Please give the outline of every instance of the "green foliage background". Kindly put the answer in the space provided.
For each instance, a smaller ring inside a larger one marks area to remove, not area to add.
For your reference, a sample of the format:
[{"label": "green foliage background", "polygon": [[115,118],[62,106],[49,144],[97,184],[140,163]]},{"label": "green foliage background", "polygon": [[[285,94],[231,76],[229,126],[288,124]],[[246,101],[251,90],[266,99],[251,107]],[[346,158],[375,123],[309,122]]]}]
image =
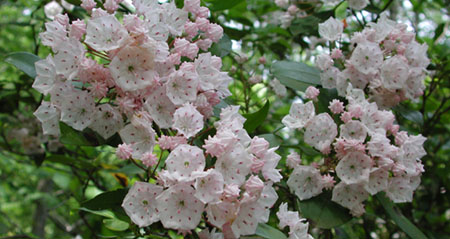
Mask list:
[{"label": "green foliage background", "polygon": [[[61,124],[63,137],[59,144],[55,138],[38,147],[30,150],[24,141],[18,140],[18,134],[25,129],[32,140],[41,140],[39,125],[32,114],[42,100],[40,94],[31,88],[33,79],[9,63],[13,52],[28,52],[44,58],[50,53],[49,49],[41,45],[37,34],[44,30],[45,16],[42,8],[49,0],[1,0],[0,5],[0,208],[0,238],[139,238],[179,238],[174,231],[165,232],[160,224],[154,224],[144,232],[133,226],[119,206],[127,187],[143,177],[142,170],[132,163],[121,161],[116,158],[112,146],[117,145],[117,137],[106,141],[91,132],[78,132]],[[422,177],[422,182],[415,194],[413,202],[393,206],[381,195],[371,198],[366,204],[367,213],[358,218],[348,217],[345,211],[322,204],[320,198],[299,203],[288,191],[285,185],[277,185],[280,199],[275,208],[284,201],[297,206],[301,213],[311,219],[312,234],[318,238],[422,238],[412,223],[429,238],[450,238],[449,166],[450,154],[450,62],[450,44],[448,28],[450,4],[443,0],[407,1],[411,6],[411,10],[405,10],[401,1],[375,0],[365,9],[372,19],[383,10],[389,10],[394,19],[409,23],[418,34],[418,41],[427,43],[429,47],[428,53],[432,62],[429,67],[430,77],[426,79],[427,90],[417,102],[405,102],[394,109],[399,124],[410,133],[423,135],[428,138],[425,146],[428,154],[422,159],[426,170]],[[346,32],[361,30],[367,19],[345,8],[345,2],[336,8],[311,6],[309,2],[301,5],[310,15],[305,18],[295,20],[288,30],[270,21],[269,14],[278,9],[272,0],[206,0],[201,2],[212,9],[212,19],[223,26],[226,35],[219,44],[215,44],[212,51],[223,58],[225,68],[235,80],[230,88],[234,95],[219,105],[239,104],[248,121],[245,128],[253,135],[259,135],[269,140],[272,146],[280,146],[278,151],[283,157],[279,166],[284,168],[286,155],[292,150],[301,151],[303,160],[314,161],[320,153],[301,143],[302,136],[288,133],[282,130],[281,119],[287,114],[291,103],[295,97],[302,97],[301,91],[311,84],[318,84],[316,69],[312,67],[310,45],[305,37],[318,36],[317,24],[332,16],[350,19]],[[257,238],[280,238],[276,217],[272,214],[269,223],[258,228]],[[266,86],[274,76],[289,87],[288,96],[283,98],[276,97]],[[248,81],[249,77],[255,74],[264,75],[264,83],[251,86]],[[81,8],[77,7],[68,13],[71,19],[82,18],[86,15]],[[320,99],[327,99],[336,93],[322,89]],[[243,64],[235,60],[241,53],[250,58]],[[258,63],[259,56],[264,56],[268,61],[264,66]],[[325,100],[318,103],[321,111],[327,110]],[[231,40],[241,47],[232,48]],[[54,150],[50,149],[55,145],[60,145]],[[433,24],[424,24],[425,19]],[[79,4],[76,0],[70,3]]]}]

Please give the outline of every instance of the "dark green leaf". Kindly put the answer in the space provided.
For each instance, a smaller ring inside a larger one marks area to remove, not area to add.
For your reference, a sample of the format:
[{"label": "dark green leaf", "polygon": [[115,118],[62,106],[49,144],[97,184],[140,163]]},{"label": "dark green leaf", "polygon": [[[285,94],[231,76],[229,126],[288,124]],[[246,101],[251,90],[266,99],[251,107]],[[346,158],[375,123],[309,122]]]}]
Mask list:
[{"label": "dark green leaf", "polygon": [[79,210],[84,211],[97,215],[104,217],[111,218],[111,219],[115,217],[113,212],[112,212],[109,210],[101,210],[97,211],[88,209],[83,207],[79,208]]},{"label": "dark green leaf", "polygon": [[266,224],[259,223],[255,234],[261,237],[269,239],[275,239],[273,238],[280,239],[285,239],[287,238],[282,232],[277,229]]},{"label": "dark green leaf", "polygon": [[335,10],[335,17],[338,19],[345,19],[347,17],[347,13],[348,3],[349,2],[345,1],[341,3]]},{"label": "dark green leaf", "polygon": [[73,165],[78,166],[82,168],[93,168],[94,166],[89,162],[69,157],[63,155],[59,155],[53,154],[55,155],[51,155],[45,158],[45,161],[47,161],[59,163],[67,165]]},{"label": "dark green leaf", "polygon": [[412,222],[407,219],[393,203],[392,201],[391,201],[386,197],[384,193],[379,193],[375,196],[380,203],[383,207],[388,215],[396,224],[398,226],[410,237],[413,239],[427,239],[427,238],[424,233],[417,228]]},{"label": "dark green leaf", "polygon": [[111,209],[116,207],[120,207],[121,204],[128,190],[126,189],[116,189],[118,190],[105,192],[98,195],[92,199],[86,201],[81,204],[81,206],[91,210],[100,210]]},{"label": "dark green leaf", "polygon": [[320,85],[320,74],[319,70],[314,67],[312,67],[300,62],[282,61],[277,61],[272,65],[271,72],[280,82],[286,86],[296,90],[304,91],[308,86],[313,85]]},{"label": "dark green leaf", "polygon": [[440,23],[442,24],[439,24],[435,31],[433,39],[433,41],[436,41],[442,34],[445,27],[445,23]]},{"label": "dark green leaf", "polygon": [[209,9],[213,11],[217,11],[224,10],[232,8],[241,3],[245,1],[243,0],[207,0],[208,4]]},{"label": "dark green leaf", "polygon": [[36,78],[35,62],[40,60],[41,59],[37,56],[31,53],[25,52],[16,52],[10,54],[6,56],[5,61],[5,62],[12,64],[32,78]]},{"label": "dark green leaf", "polygon": [[245,115],[243,116],[247,119],[245,123],[244,122],[244,127],[248,133],[251,133],[264,122],[269,112],[270,104],[268,100],[265,105],[258,111],[254,113]]},{"label": "dark green leaf", "polygon": [[310,16],[302,18],[297,18],[293,20],[289,29],[293,35],[303,34],[310,35],[318,35],[318,24],[322,22],[323,21],[319,18],[314,16]]},{"label": "dark green leaf", "polygon": [[60,132],[61,130],[60,142],[64,144],[74,145],[83,146],[92,146],[95,144],[86,139],[86,138],[83,134],[83,133],[74,129],[66,124],[62,122],[60,122]]},{"label": "dark green leaf", "polygon": [[219,42],[213,44],[210,50],[212,54],[222,58],[223,57],[228,55],[231,51],[232,44],[231,40],[226,33],[222,37]]},{"label": "dark green leaf", "polygon": [[400,115],[406,119],[419,125],[420,126],[422,126],[424,122],[423,116],[419,111],[413,110],[410,109],[400,105],[394,108],[394,110],[400,113]]},{"label": "dark green leaf", "polygon": [[128,229],[129,228],[129,224],[126,222],[116,219],[104,219],[103,222],[106,228],[107,228],[113,231],[124,231]]},{"label": "dark green leaf", "polygon": [[321,90],[320,88],[320,93],[318,97],[317,96],[319,103],[318,101],[317,109],[317,113],[320,113],[329,112],[329,107],[328,109],[329,104],[333,99],[337,99],[338,97],[337,90],[335,89],[328,89],[322,88]]},{"label": "dark green leaf", "polygon": [[317,227],[327,229],[333,228],[343,224],[347,222],[353,218],[349,214],[348,210],[339,205],[331,200],[331,192],[325,192],[313,198],[299,202],[301,212],[303,216],[315,222]]}]

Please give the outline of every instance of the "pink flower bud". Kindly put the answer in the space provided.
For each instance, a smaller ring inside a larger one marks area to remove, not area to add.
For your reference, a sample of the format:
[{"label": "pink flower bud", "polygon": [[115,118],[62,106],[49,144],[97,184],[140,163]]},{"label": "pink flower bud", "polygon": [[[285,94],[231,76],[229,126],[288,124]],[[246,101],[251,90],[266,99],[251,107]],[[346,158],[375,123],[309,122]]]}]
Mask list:
[{"label": "pink flower bud", "polygon": [[251,152],[257,156],[257,157],[262,158],[264,157],[264,155],[269,147],[269,142],[263,138],[260,138],[256,136],[252,139],[250,147]]},{"label": "pink flower bud", "polygon": [[223,191],[223,195],[225,199],[229,201],[233,201],[237,199],[239,196],[240,192],[239,185],[235,184],[230,184],[226,185]]},{"label": "pink flower bud", "polygon": [[332,99],[334,100],[330,102],[329,107],[328,107],[333,114],[339,114],[343,112],[344,112],[344,107],[343,102],[340,101],[336,99]]},{"label": "pink flower bud", "polygon": [[144,165],[148,167],[151,167],[157,164],[158,160],[157,156],[149,151],[142,156],[141,160]]},{"label": "pink flower bud", "polygon": [[125,160],[131,158],[133,150],[132,149],[130,145],[123,143],[124,144],[119,144],[117,149],[116,152],[117,157],[118,157]]},{"label": "pink flower bud", "polygon": [[87,12],[91,12],[94,7],[96,7],[96,2],[93,0],[82,0],[82,2],[81,7],[85,9]]},{"label": "pink flower bud", "polygon": [[308,99],[314,100],[312,101],[317,101],[317,97],[320,93],[320,91],[316,88],[314,86],[310,86],[306,89],[305,96]]},{"label": "pink flower bud", "polygon": [[206,36],[214,42],[217,42],[222,38],[223,34],[223,29],[220,25],[213,23],[211,25],[210,23],[208,29],[206,32]]},{"label": "pink flower bud", "polygon": [[293,169],[300,165],[301,163],[301,159],[299,154],[295,152],[291,152],[287,157],[286,162],[287,167]]},{"label": "pink flower bud", "polygon": [[70,36],[78,40],[81,40],[86,31],[86,25],[84,21],[82,20],[77,20],[72,22],[70,30]]},{"label": "pink flower bud", "polygon": [[259,196],[262,191],[264,187],[264,182],[257,176],[253,175],[246,181],[245,185],[245,189],[250,195],[251,196]]},{"label": "pink flower bud", "polygon": [[196,42],[196,43],[198,47],[204,51],[207,51],[211,46],[213,42],[209,39],[201,39]]}]

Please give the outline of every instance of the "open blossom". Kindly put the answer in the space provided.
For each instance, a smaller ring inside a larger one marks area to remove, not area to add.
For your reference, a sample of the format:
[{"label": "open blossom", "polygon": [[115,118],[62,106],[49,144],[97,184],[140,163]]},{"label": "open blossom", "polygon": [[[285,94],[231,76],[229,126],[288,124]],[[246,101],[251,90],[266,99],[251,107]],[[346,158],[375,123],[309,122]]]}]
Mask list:
[{"label": "open blossom", "polygon": [[312,102],[308,102],[305,104],[301,102],[297,102],[293,103],[290,109],[289,114],[282,119],[282,123],[288,127],[294,129],[301,129],[304,127],[312,120],[315,115],[315,110],[314,106]]},{"label": "open blossom", "polygon": [[203,127],[203,115],[200,114],[192,104],[188,103],[175,111],[174,116],[174,120],[173,127],[176,129],[187,138],[191,137],[198,133]]},{"label": "open blossom", "polygon": [[135,223],[140,227],[148,226],[155,222],[159,220],[156,207],[156,202],[155,198],[163,191],[163,187],[143,182],[136,182],[130,190],[122,202],[122,206],[129,217],[130,216],[131,220]]},{"label": "open blossom", "polygon": [[338,40],[342,33],[344,24],[340,21],[332,17],[331,16],[328,20],[323,23],[319,23],[319,32],[320,36],[330,41],[333,41]]}]

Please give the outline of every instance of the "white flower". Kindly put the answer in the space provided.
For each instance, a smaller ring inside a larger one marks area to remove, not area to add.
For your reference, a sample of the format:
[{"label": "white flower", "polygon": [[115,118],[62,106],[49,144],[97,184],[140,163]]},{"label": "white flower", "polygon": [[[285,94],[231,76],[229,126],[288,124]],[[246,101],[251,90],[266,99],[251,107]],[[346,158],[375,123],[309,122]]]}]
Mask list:
[{"label": "white flower", "polygon": [[195,229],[201,220],[201,216],[204,210],[204,204],[199,199],[194,196],[195,190],[188,184],[179,183],[171,187],[163,192],[156,198],[158,211],[159,211],[159,216],[164,228],[168,228],[182,230],[190,230]]},{"label": "white flower", "polygon": [[37,75],[33,84],[32,87],[41,93],[45,95],[49,93],[53,87],[55,83],[55,81],[57,77],[55,66],[53,59],[51,55],[49,55],[46,59],[40,60],[35,63],[35,67]]},{"label": "white flower", "polygon": [[356,140],[359,142],[364,142],[367,136],[367,129],[360,121],[352,120],[346,123],[341,125],[340,128],[340,137],[349,140]]},{"label": "white flower", "polygon": [[62,104],[61,111],[61,121],[66,123],[73,128],[80,131],[83,130],[90,125],[93,119],[93,115],[95,108],[95,103],[93,97],[85,91],[77,91],[72,94],[65,97]]},{"label": "white flower", "polygon": [[223,174],[224,180],[226,184],[234,183],[240,185],[242,185],[245,181],[246,176],[250,173],[250,169],[252,161],[251,160],[251,156],[241,144],[237,143],[236,145],[226,152],[219,157],[218,158],[215,165],[216,170]]},{"label": "white flower", "polygon": [[197,110],[191,103],[187,103],[175,111],[173,121],[173,128],[177,129],[179,133],[183,134],[187,138],[194,136],[203,128],[203,115],[199,112]]},{"label": "white flower", "polygon": [[53,20],[55,17],[57,15],[63,12],[63,9],[60,4],[59,5],[56,1],[52,1],[48,3],[44,6],[44,12],[46,16],[47,17]]},{"label": "white flower", "polygon": [[111,61],[110,66],[111,75],[114,79],[115,83],[124,91],[136,91],[156,84],[158,80],[158,76],[157,72],[153,70],[154,66],[154,60],[155,54],[150,50],[143,47],[129,46],[121,49]]},{"label": "white flower", "polygon": [[349,7],[355,10],[361,10],[367,6],[368,4],[368,0],[348,0],[348,3]]},{"label": "white flower", "polygon": [[323,151],[330,147],[331,143],[333,142],[337,135],[337,126],[333,120],[328,113],[321,113],[313,118],[310,123],[306,127],[304,138],[305,142],[310,145],[319,150],[319,151]]},{"label": "white flower", "polygon": [[194,171],[192,175],[196,177],[195,186],[194,184],[196,190],[195,195],[198,198],[204,203],[213,203],[218,201],[223,191],[224,183],[223,176],[217,170],[213,169],[209,169],[209,170],[203,173],[198,173]]},{"label": "white flower", "polygon": [[89,127],[101,135],[105,139],[107,139],[123,128],[123,124],[124,125],[122,116],[119,111],[108,104],[102,104],[96,108],[91,125]]},{"label": "white flower", "polygon": [[364,74],[376,74],[379,68],[383,62],[383,54],[378,44],[366,41],[366,42],[358,44],[359,45],[355,48],[349,61],[355,68]]},{"label": "white flower", "polygon": [[283,118],[282,121],[283,124],[292,129],[301,129],[311,121],[315,115],[315,110],[314,105],[312,101],[310,101],[305,104],[301,102],[294,102],[291,107],[288,115]]},{"label": "white flower", "polygon": [[136,224],[140,227],[148,226],[155,222],[159,221],[159,216],[158,211],[156,208],[156,198],[164,189],[160,186],[143,182],[136,182],[126,195],[122,203],[122,206],[127,214],[135,224]]},{"label": "white flower", "polygon": [[322,178],[320,174],[319,170],[311,166],[298,166],[293,172],[288,179],[287,184],[291,190],[298,196],[300,200],[305,200],[313,197],[319,195],[322,191],[323,187],[322,182]]},{"label": "white flower", "polygon": [[340,21],[332,17],[329,18],[329,19],[324,22],[319,24],[319,32],[320,36],[330,41],[334,41],[339,39],[343,31],[344,24]]},{"label": "white flower", "polygon": [[59,126],[60,110],[54,105],[49,102],[43,101],[42,102],[38,109],[34,112],[34,116],[42,123],[42,127],[44,135],[50,135],[59,136],[60,132]]},{"label": "white flower", "polygon": [[202,172],[205,166],[205,158],[202,150],[196,146],[192,146],[185,144],[178,146],[171,152],[166,160],[167,170],[175,180],[182,182],[184,181],[187,182],[193,180],[192,174],[195,172]]},{"label": "white flower", "polygon": [[132,124],[127,124],[123,129],[119,131],[119,134],[124,143],[129,144],[133,150],[133,158],[140,159],[144,154],[148,152],[152,152],[155,145],[156,144],[155,139],[155,133],[153,129],[152,130],[151,125],[146,127],[140,126],[136,126]]},{"label": "white flower", "polygon": [[386,89],[393,90],[400,89],[404,88],[405,83],[408,78],[409,74],[409,68],[406,61],[406,59],[397,55],[386,60],[381,67],[381,77],[383,81],[383,85]]},{"label": "white flower", "polygon": [[350,152],[342,158],[339,162],[336,167],[336,172],[338,176],[341,180],[347,184],[351,184],[363,182],[368,182],[370,173],[372,166],[372,159],[363,153],[359,152]]},{"label": "white flower", "polygon": [[332,194],[332,201],[336,202],[340,205],[349,209],[353,212],[357,214],[361,215],[364,211],[364,206],[362,203],[367,199],[369,194],[365,190],[363,184],[346,184],[342,181],[334,187]]},{"label": "white flower", "polygon": [[287,90],[285,86],[281,84],[281,82],[275,78],[269,82],[269,84],[273,89],[274,90],[276,95],[280,97],[285,97],[287,94]]},{"label": "white flower", "polygon": [[146,99],[144,104],[144,108],[148,111],[152,118],[160,128],[170,128],[173,123],[173,115],[176,109],[176,106],[172,102],[166,95],[166,86],[161,86],[156,90]]},{"label": "white flower", "polygon": [[383,169],[385,168],[374,168],[370,174],[369,181],[364,187],[366,191],[373,195],[377,194],[378,192],[386,190],[388,186],[389,172],[390,171]]},{"label": "white flower", "polygon": [[89,20],[87,24],[86,35],[85,42],[96,50],[101,51],[108,51],[116,49],[122,46],[126,41],[128,37],[128,33],[122,24],[118,20],[114,15],[106,15]]}]

